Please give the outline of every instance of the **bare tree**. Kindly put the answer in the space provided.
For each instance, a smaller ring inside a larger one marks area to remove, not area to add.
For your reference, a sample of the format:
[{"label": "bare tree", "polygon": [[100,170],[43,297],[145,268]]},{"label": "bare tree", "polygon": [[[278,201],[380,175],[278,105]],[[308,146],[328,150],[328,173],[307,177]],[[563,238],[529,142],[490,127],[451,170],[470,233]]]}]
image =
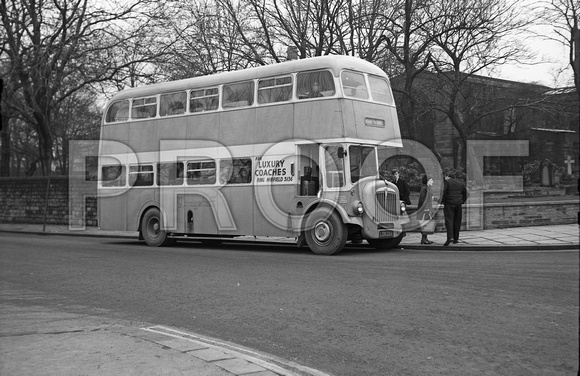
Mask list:
[{"label": "bare tree", "polygon": [[[509,2],[505,0],[468,0],[459,2],[443,2],[435,4],[435,10],[439,21],[432,26],[437,27],[428,32],[433,35],[436,48],[431,49],[430,60],[439,80],[437,101],[433,103],[434,108],[445,115],[450,121],[458,135],[454,141],[459,151],[453,167],[464,167],[465,152],[464,147],[474,128],[473,119],[478,119],[481,115],[472,114],[473,110],[471,96],[473,91],[468,89],[474,76],[488,71],[495,67],[511,61],[516,61],[527,58],[526,52],[514,37],[519,30],[524,30],[532,20],[523,16],[523,7],[515,2]],[[502,111],[492,107],[491,112]]]},{"label": "bare tree", "polygon": [[552,0],[539,3],[539,16],[554,30],[556,37],[549,38],[562,44],[567,48],[569,65],[572,66],[574,83],[578,97],[580,98],[580,33],[579,29],[580,7],[580,2],[576,0]]},{"label": "bare tree", "polygon": [[[39,158],[42,174],[50,174],[53,155],[55,111],[61,102],[91,85],[112,79],[116,74],[132,64],[125,62],[117,64],[119,60],[110,55],[128,40],[136,40],[139,33],[151,18],[141,11],[149,10],[155,5],[147,0],[136,0],[129,5],[123,2],[100,4],[87,0],[60,0],[44,1],[22,0],[1,0],[2,33],[3,41],[1,59],[2,70],[7,72],[14,84],[8,96],[17,100],[8,102],[8,106],[19,114],[25,122],[33,127],[38,136]],[[136,27],[127,33],[128,20]]]},{"label": "bare tree", "polygon": [[[397,70],[390,75],[400,75],[402,84],[395,85],[394,90],[399,96],[398,108],[403,121],[403,130],[406,136],[413,139],[417,138],[416,126],[417,112],[417,100],[421,97],[414,89],[415,80],[429,65],[430,50],[433,46],[435,38],[439,35],[435,31],[440,22],[440,18],[446,16],[437,13],[437,8],[431,2],[412,0],[401,0],[391,4],[390,8],[385,11],[384,16],[388,21],[382,38],[391,57],[398,63]],[[439,29],[440,33],[445,29]]]}]

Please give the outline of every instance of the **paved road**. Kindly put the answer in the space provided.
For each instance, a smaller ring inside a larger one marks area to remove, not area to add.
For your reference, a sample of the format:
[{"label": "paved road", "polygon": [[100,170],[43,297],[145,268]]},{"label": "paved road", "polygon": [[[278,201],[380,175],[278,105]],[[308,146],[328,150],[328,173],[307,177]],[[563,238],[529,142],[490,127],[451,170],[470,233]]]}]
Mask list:
[{"label": "paved road", "polygon": [[172,248],[153,249],[131,240],[73,237],[2,234],[0,281],[2,285],[38,292],[49,297],[52,305],[84,307],[92,314],[102,309],[120,319],[139,321],[183,329],[250,347],[335,375],[499,374],[534,375],[559,375],[576,374],[578,367],[578,331],[579,281],[578,251],[492,252],[477,253],[414,251],[380,252],[368,249],[346,249],[340,257],[322,258],[295,247],[247,245],[219,245],[208,247],[194,243]]}]

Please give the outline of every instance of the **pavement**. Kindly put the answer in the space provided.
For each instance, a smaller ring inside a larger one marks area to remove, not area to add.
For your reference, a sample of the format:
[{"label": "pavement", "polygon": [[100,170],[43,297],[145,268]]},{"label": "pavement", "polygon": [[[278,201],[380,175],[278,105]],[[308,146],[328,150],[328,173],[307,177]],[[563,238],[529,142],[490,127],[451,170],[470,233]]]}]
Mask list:
[{"label": "pavement", "polygon": [[[428,235],[428,239],[434,244],[425,245],[420,243],[421,237],[419,232],[408,232],[400,244],[400,248],[407,249],[438,250],[473,251],[485,251],[512,250],[516,248],[520,250],[579,249],[580,227],[577,223],[576,224],[553,225],[481,230],[465,230],[460,232],[459,244],[444,245],[447,236],[443,231]],[[0,224],[0,232],[12,232],[32,234],[78,236],[105,237],[137,239],[139,233],[127,231],[105,231],[92,226],[74,228],[64,225],[18,224]],[[289,238],[241,236],[227,241],[269,243],[296,243],[295,239]]]},{"label": "pavement", "polygon": [[[214,376],[236,375],[253,376],[297,375],[308,376],[326,376],[323,372],[283,359],[245,347],[174,328],[145,323],[138,323],[113,318],[106,312],[87,315],[86,308],[42,304],[44,297],[34,292],[24,292],[3,284],[0,290],[0,375],[181,375]],[[445,232],[428,235],[433,244],[426,245],[420,244],[421,235],[417,232],[410,232],[401,242],[400,249],[447,251],[579,250],[580,229],[578,224],[509,228],[478,231],[461,231],[459,244],[443,245],[446,239]],[[105,231],[93,227],[77,228],[57,225],[19,224],[0,224],[0,235],[11,232],[16,233],[73,236],[92,236],[137,239],[137,232]],[[251,237],[239,237],[234,241],[245,242],[256,242],[293,243],[294,239]]]}]

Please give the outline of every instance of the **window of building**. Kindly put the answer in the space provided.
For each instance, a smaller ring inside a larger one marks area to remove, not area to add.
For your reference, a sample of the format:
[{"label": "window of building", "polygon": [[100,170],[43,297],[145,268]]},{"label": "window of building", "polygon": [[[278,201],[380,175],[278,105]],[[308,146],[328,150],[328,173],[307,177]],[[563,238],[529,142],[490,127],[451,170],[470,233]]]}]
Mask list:
[{"label": "window of building", "polygon": [[106,122],[108,123],[124,121],[127,121],[129,117],[129,101],[127,100],[116,101],[116,102],[112,103],[107,112],[106,118]]},{"label": "window of building", "polygon": [[223,108],[230,108],[250,106],[253,104],[254,92],[254,81],[247,81],[245,82],[237,83],[223,86]]},{"label": "window of building", "polygon": [[350,97],[365,99],[369,98],[368,92],[363,74],[350,71],[343,71],[341,75],[341,80],[345,96]]},{"label": "window of building", "polygon": [[331,96],[335,94],[335,87],[332,74],[328,71],[314,71],[310,72],[306,72],[298,73],[297,78],[297,94],[299,99],[316,98]]},{"label": "window of building", "polygon": [[125,166],[119,165],[111,165],[107,166],[102,166],[101,171],[102,172],[101,177],[101,187],[121,187],[125,186],[126,182]]},{"label": "window of building", "polygon": [[160,97],[160,105],[159,112],[160,116],[167,116],[184,114],[186,106],[187,96],[186,92],[177,92],[179,93],[162,94]]},{"label": "window of building", "polygon": [[184,176],[184,165],[180,162],[174,162],[170,163],[159,163],[157,166],[157,184],[161,186],[170,185],[182,185]]},{"label": "window of building", "polygon": [[220,184],[242,184],[251,183],[252,179],[252,163],[250,158],[237,158],[239,159],[228,160],[224,160],[220,161]]},{"label": "window of building", "polygon": [[190,112],[194,112],[213,111],[218,109],[219,99],[218,90],[217,86],[213,88],[209,88],[194,90],[190,91]]},{"label": "window of building", "polygon": [[290,100],[292,95],[292,77],[289,76],[273,78],[260,80],[258,84],[258,104],[281,102]]},{"label": "window of building", "polygon": [[216,162],[213,160],[207,160],[203,161],[187,162],[187,185],[204,185],[215,184],[216,180]]},{"label": "window of building", "polygon": [[135,186],[152,186],[154,181],[153,176],[154,178],[154,172],[153,165],[135,165],[129,167],[129,185],[134,187]]},{"label": "window of building", "polygon": [[134,99],[132,103],[132,108],[131,117],[134,119],[138,119],[151,118],[156,116],[157,108],[157,101],[156,97],[149,97],[145,98]]},{"label": "window of building", "polygon": [[370,89],[373,100],[377,102],[384,103],[393,104],[393,99],[391,89],[389,84],[387,80],[383,78],[374,76],[368,76],[369,81]]}]

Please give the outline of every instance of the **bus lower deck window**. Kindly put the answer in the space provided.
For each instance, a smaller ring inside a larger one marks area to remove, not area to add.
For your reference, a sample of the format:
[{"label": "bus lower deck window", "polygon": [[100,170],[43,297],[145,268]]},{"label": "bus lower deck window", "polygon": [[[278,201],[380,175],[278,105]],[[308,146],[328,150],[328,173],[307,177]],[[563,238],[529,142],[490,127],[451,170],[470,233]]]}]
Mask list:
[{"label": "bus lower deck window", "polygon": [[125,167],[120,165],[114,165],[110,166],[102,166],[101,187],[120,187],[125,186],[126,181],[125,178]]},{"label": "bus lower deck window", "polygon": [[153,186],[153,177],[154,173],[153,169],[153,165],[139,165],[135,166],[129,166],[129,186]]},{"label": "bus lower deck window", "polygon": [[216,180],[216,162],[212,160],[210,161],[205,161],[189,162],[187,165],[187,185],[206,185],[215,184]]}]

